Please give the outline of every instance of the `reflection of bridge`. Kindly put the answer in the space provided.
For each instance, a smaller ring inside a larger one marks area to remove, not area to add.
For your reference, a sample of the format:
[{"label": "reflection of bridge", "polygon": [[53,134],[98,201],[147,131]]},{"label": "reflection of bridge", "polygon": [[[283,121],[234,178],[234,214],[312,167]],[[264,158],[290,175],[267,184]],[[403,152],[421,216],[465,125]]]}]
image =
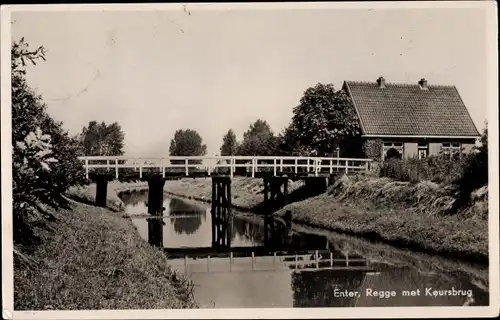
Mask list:
[{"label": "reflection of bridge", "polygon": [[163,248],[169,259],[173,260],[172,264],[183,264],[185,273],[192,272],[232,272],[269,271],[301,271],[334,270],[357,271],[373,272],[375,269],[367,265],[366,259],[357,257],[351,258],[348,256],[339,257],[335,256],[333,252],[326,250],[290,250],[270,251],[268,247],[262,246],[256,247],[231,247],[224,250],[217,250],[212,247],[188,248]]}]

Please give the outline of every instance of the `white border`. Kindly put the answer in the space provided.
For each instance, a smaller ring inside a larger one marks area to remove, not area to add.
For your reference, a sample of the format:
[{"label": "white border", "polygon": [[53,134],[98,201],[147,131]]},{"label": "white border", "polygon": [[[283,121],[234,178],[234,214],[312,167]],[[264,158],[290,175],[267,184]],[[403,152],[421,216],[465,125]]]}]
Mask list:
[{"label": "white border", "polygon": [[[223,319],[236,318],[338,318],[433,317],[484,317],[499,316],[499,249],[498,236],[499,232],[498,199],[498,66],[497,37],[498,23],[496,13],[496,1],[424,2],[403,2],[291,3],[257,3],[187,4],[190,11],[207,10],[273,10],[296,9],[351,9],[355,10],[380,9],[445,8],[478,8],[487,10],[486,32],[489,46],[487,52],[489,74],[487,91],[488,99],[489,161],[489,208],[490,218],[489,225],[490,245],[489,249],[490,269],[490,307],[390,307],[356,308],[256,309],[143,310],[60,311],[38,311],[34,312],[20,311],[11,312],[14,319],[38,319],[42,318],[61,319],[149,319],[172,318],[219,318]],[[183,4],[112,4],[64,5],[31,5],[1,6],[1,38],[2,42],[1,67],[1,140],[2,150],[1,154],[2,174],[2,285],[3,307],[9,311],[13,311],[13,264],[12,241],[12,213],[11,209],[12,193],[11,150],[10,75],[10,54],[11,34],[10,13],[16,11],[140,11],[163,10],[184,10]]]}]

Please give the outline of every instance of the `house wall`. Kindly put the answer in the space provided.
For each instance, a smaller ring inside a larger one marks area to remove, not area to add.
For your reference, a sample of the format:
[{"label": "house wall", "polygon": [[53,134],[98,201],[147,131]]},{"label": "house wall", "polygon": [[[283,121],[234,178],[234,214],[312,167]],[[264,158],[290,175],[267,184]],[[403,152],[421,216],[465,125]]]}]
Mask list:
[{"label": "house wall", "polygon": [[[433,139],[425,138],[427,139],[419,138],[403,138],[405,139],[397,138],[385,138],[381,139],[384,142],[403,142],[403,157],[407,158],[414,157],[418,157],[418,143],[428,143],[428,155],[437,155],[441,152],[442,144],[451,142],[452,143],[457,142],[461,143],[464,152],[466,153],[470,152],[475,145],[475,139]],[[374,138],[368,138],[365,140],[378,140],[380,139]],[[384,150],[383,146],[381,146],[382,150]]]}]

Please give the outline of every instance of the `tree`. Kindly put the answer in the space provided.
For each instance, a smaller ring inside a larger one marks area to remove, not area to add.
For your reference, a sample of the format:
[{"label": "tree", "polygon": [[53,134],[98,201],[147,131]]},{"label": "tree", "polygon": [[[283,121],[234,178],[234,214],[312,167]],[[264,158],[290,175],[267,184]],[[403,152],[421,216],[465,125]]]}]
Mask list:
[{"label": "tree", "polygon": [[67,206],[67,202],[63,195],[69,186],[82,183],[85,177],[82,163],[77,159],[80,149],[78,140],[70,136],[67,131],[63,129],[62,122],[58,122],[51,118],[46,111],[46,106],[41,97],[27,84],[25,67],[27,60],[36,66],[37,59],[45,60],[45,51],[43,47],[30,51],[28,43],[23,38],[18,42],[13,42],[11,49],[12,136],[13,148],[12,166],[13,182],[13,210],[14,244],[33,245],[37,239],[34,234],[32,226],[35,221],[42,221],[55,218],[44,209],[45,205],[55,208]]},{"label": "tree", "polygon": [[292,122],[294,127],[301,129],[294,131],[295,137],[298,141],[300,145],[304,146],[310,151],[320,156],[333,155],[334,151],[338,146],[342,149],[339,151],[345,155],[350,155],[361,152],[361,148],[360,133],[361,135],[360,123],[353,105],[347,95],[341,90],[336,92],[332,84],[323,84],[319,83],[312,87],[308,88],[301,99],[299,105],[294,108]]},{"label": "tree", "polygon": [[116,122],[115,122],[107,126],[105,122],[99,123],[95,121],[90,121],[88,127],[84,127],[80,136],[80,140],[82,145],[84,154],[90,156],[118,156],[123,155],[124,139],[125,135],[122,130],[120,125]]},{"label": "tree", "polygon": [[231,129],[230,129],[223,138],[223,143],[220,149],[221,155],[222,156],[231,156],[236,154],[238,146],[238,144],[236,136],[233,130]]},{"label": "tree", "polygon": [[258,119],[254,123],[250,125],[248,130],[244,134],[243,140],[238,149],[238,155],[249,156],[267,156],[272,155],[276,153],[277,145],[278,141],[271,129],[268,123],[264,120]]},{"label": "tree", "polygon": [[[180,129],[175,132],[174,137],[171,141],[169,151],[171,156],[202,156],[206,155],[206,151],[207,147],[203,143],[202,138],[197,131],[189,129]],[[178,161],[172,160],[171,163],[174,164],[181,163],[185,163],[182,161]],[[189,163],[201,163],[201,161],[193,161]]]},{"label": "tree", "polygon": [[308,151],[306,146],[301,145],[298,139],[299,135],[299,131],[296,127],[292,121],[283,131],[278,137],[278,141],[277,152],[278,155],[289,156],[307,156],[311,153]]}]

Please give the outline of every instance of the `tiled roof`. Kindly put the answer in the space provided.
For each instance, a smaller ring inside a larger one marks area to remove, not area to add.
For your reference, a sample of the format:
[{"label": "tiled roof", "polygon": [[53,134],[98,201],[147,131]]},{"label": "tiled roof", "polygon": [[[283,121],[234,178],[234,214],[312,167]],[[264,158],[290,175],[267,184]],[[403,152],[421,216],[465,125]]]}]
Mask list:
[{"label": "tiled roof", "polygon": [[404,135],[427,136],[480,136],[455,86],[427,85],[427,89],[423,89],[417,84],[398,84],[386,83],[384,88],[380,88],[377,82],[363,82],[345,81],[344,87],[352,98],[361,121],[362,130],[364,135]]}]

